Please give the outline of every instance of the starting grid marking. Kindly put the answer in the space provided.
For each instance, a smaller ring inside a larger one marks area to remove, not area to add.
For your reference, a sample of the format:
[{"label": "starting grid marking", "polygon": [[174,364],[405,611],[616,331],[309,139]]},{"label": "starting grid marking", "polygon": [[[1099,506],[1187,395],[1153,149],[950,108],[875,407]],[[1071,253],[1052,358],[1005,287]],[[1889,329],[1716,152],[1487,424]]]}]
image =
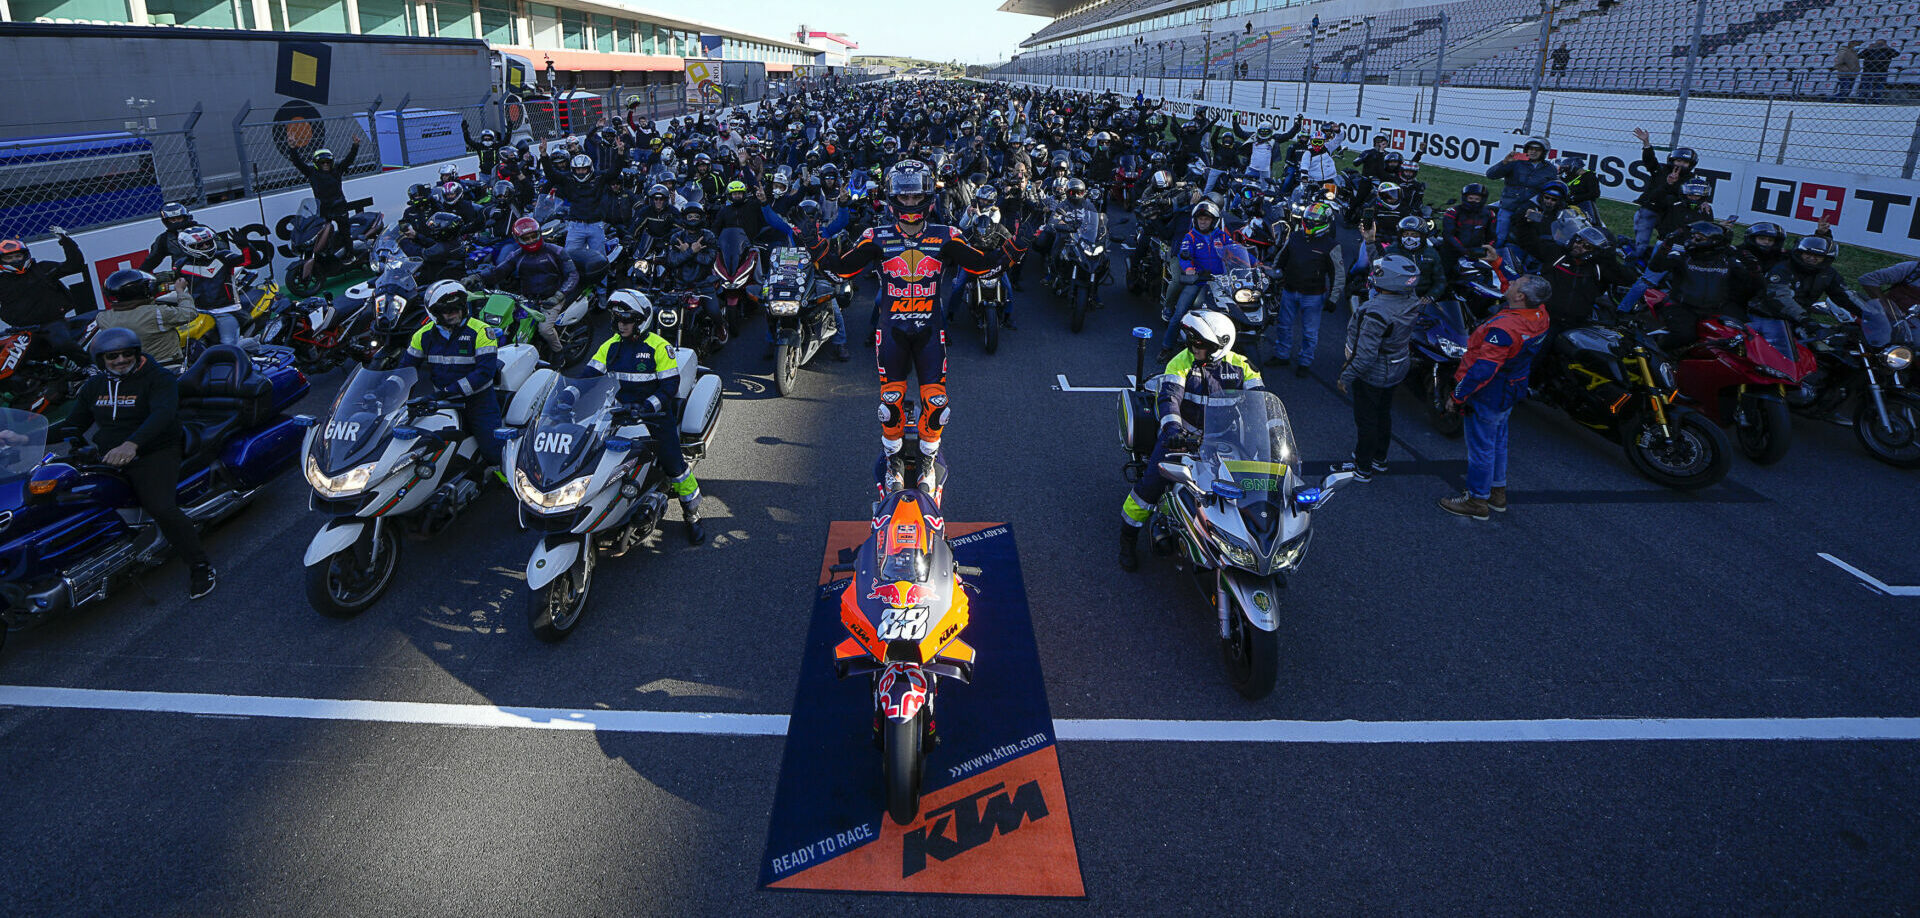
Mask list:
[{"label": "starting grid marking", "polygon": [[[1368,744],[1693,741],[1920,741],[1920,717],[1564,719],[1458,721],[1213,721],[1109,719],[1060,719],[1053,722],[1060,741]],[[121,711],[212,716],[277,718],[496,728],[738,736],[785,736],[787,715],[600,710],[160,692],[0,685],[0,707]]]}]

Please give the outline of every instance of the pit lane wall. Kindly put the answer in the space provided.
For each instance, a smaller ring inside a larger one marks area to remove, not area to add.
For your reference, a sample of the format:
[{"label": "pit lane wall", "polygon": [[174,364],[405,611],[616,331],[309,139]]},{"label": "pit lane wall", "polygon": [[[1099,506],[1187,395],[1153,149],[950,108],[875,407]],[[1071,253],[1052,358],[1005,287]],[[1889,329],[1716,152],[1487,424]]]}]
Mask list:
[{"label": "pit lane wall", "polygon": [[[1920,258],[1920,180],[1845,172],[1802,165],[1729,159],[1712,155],[1703,147],[1700,173],[1712,180],[1714,213],[1743,224],[1770,219],[1795,235],[1810,233],[1824,216],[1839,242]],[[1307,120],[1327,131],[1340,130],[1349,148],[1367,149],[1381,133],[1390,138],[1390,148],[1410,158],[1419,153],[1422,162],[1480,175],[1524,142],[1524,136],[1488,127],[1444,122],[1434,124],[1392,116],[1352,118],[1308,112]],[[1625,120],[1609,126],[1607,138],[1592,129],[1565,129],[1546,135],[1554,155],[1581,153],[1600,176],[1604,197],[1630,203],[1644,190],[1648,176],[1639,162],[1641,149],[1629,133],[1634,124]],[[1272,124],[1283,130],[1292,124],[1294,93],[1277,85],[1270,105],[1209,103],[1146,94],[1147,98],[1162,101],[1168,113],[1187,118],[1198,107],[1251,114],[1253,124]],[[1093,95],[1103,91],[1019,81],[1005,82]],[[1129,99],[1133,96],[1116,79],[1113,92]],[[1762,125],[1755,123],[1753,145],[1762,143]],[[1368,86],[1369,103],[1377,92],[1397,88]],[[1659,141],[1662,125],[1646,124]],[[1519,111],[1524,111],[1525,93],[1519,93]],[[1515,110],[1510,103],[1499,111],[1510,115]],[[1615,232],[1630,233],[1631,227],[1614,227]],[[1627,142],[1607,139],[1616,133]]]},{"label": "pit lane wall", "polygon": [[[99,291],[105,278],[121,268],[138,267],[161,227],[157,219],[120,224],[77,233],[72,236],[88,260],[96,306],[104,307]],[[404,210],[406,189],[414,183],[433,183],[441,167],[452,163],[464,177],[473,177],[479,168],[476,155],[460,159],[352,178],[342,184],[347,201],[373,198],[372,209],[386,213],[390,224]],[[270,241],[277,247],[284,242],[270,233],[282,218],[296,214],[302,202],[311,196],[305,187],[193,209],[195,221],[219,231],[259,223],[269,227]],[[49,238],[32,242],[35,258],[60,260],[59,247]],[[274,263],[275,280],[283,281],[288,260],[276,252]],[[751,112],[757,105],[751,104],[727,110],[742,113]],[[658,119],[656,126],[663,127],[669,119]]]}]

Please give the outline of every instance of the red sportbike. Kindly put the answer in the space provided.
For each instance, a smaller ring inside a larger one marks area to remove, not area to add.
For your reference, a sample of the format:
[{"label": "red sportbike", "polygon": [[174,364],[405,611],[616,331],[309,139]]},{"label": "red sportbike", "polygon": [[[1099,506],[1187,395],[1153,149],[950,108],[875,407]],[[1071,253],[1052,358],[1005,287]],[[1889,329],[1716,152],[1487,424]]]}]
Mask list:
[{"label": "red sportbike", "polygon": [[1144,173],[1144,166],[1137,159],[1133,162],[1123,164],[1116,167],[1109,187],[1109,206],[1117,206],[1124,210],[1131,211],[1135,202],[1138,184]]},{"label": "red sportbike", "polygon": [[1818,368],[1813,352],[1795,338],[1789,325],[1778,319],[1752,318],[1745,325],[1728,316],[1703,319],[1697,324],[1698,339],[1677,362],[1678,390],[1704,415],[1723,427],[1731,427],[1740,450],[1757,464],[1768,465],[1783,459],[1791,442],[1792,420],[1785,393]]}]

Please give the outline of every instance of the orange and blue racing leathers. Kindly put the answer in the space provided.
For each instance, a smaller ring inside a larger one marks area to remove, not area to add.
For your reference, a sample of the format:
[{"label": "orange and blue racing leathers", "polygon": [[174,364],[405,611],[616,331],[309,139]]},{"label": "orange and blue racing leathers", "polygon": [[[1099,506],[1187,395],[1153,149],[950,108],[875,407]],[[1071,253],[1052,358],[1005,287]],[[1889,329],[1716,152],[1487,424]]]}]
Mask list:
[{"label": "orange and blue racing leathers", "polygon": [[909,372],[916,373],[923,404],[918,433],[922,454],[934,456],[950,414],[946,385],[946,334],[941,292],[941,274],[949,266],[975,274],[983,273],[1000,264],[998,253],[984,253],[965,242],[960,231],[947,225],[926,224],[916,233],[905,233],[895,224],[867,229],[846,253],[821,257],[822,268],[849,279],[870,265],[878,267],[882,318],[874,340],[881,383],[880,415],[885,453],[897,454],[904,439]]}]

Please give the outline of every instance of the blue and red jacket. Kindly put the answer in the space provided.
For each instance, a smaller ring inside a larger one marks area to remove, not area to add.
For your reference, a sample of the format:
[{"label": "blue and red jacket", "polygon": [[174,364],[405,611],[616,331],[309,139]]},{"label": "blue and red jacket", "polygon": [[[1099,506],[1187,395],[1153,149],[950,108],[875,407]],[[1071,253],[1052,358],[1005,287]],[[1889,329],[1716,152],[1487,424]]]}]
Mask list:
[{"label": "blue and red jacket", "polygon": [[1221,252],[1232,240],[1217,220],[1212,232],[1206,233],[1190,228],[1180,242],[1178,257],[1179,265],[1182,271],[1191,267],[1204,274],[1219,274],[1225,269]]},{"label": "blue and red jacket", "polygon": [[1542,306],[1520,309],[1502,309],[1473,331],[1456,374],[1455,399],[1488,410],[1508,410],[1523,399],[1527,391],[1527,381],[1533,360],[1548,339],[1549,316]]}]

